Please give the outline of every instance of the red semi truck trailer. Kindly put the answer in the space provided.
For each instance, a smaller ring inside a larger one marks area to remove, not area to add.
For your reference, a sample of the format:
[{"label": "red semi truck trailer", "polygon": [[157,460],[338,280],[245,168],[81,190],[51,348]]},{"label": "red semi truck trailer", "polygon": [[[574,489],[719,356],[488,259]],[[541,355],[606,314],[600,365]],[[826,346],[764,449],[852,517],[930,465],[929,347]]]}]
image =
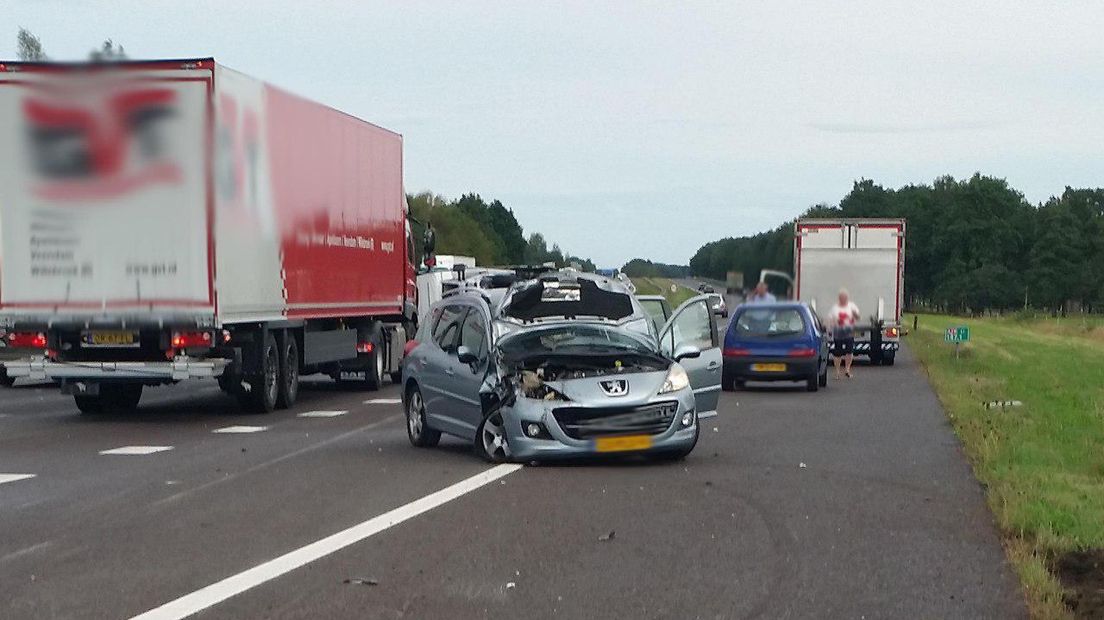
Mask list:
[{"label": "red semi truck trailer", "polygon": [[402,177],[402,137],[398,134],[282,90],[203,58],[102,64],[0,63],[0,140],[14,156],[0,164],[0,329],[46,343],[44,354],[6,363],[7,376],[55,380],[84,413],[136,408],[143,387],[211,377],[250,408],[262,412],[292,405],[296,398],[301,374],[325,373],[339,380],[354,378],[373,390],[387,374],[397,375],[404,342],[417,322],[413,258]]}]

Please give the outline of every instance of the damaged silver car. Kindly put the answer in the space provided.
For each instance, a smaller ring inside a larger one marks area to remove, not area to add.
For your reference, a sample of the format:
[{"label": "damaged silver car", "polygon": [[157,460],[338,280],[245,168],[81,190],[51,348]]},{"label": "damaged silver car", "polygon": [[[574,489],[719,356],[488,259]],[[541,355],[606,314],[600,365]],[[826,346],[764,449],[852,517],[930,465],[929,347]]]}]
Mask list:
[{"label": "damaged silver car", "polygon": [[479,291],[462,292],[436,303],[409,347],[403,365],[403,395],[410,443],[420,447],[436,446],[443,432],[473,442],[476,452],[491,462],[547,460],[611,453],[638,453],[664,458],[682,458],[693,450],[699,435],[698,417],[715,413],[720,389],[721,353],[707,297],[695,297],[679,307],[657,333],[648,314],[623,283],[596,275],[563,272],[516,284],[497,302]]}]

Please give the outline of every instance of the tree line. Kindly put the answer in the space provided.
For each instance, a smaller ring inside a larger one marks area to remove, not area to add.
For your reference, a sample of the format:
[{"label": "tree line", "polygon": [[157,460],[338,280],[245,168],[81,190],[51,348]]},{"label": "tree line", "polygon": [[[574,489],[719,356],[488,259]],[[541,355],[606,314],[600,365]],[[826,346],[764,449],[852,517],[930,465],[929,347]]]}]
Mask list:
[{"label": "tree line", "polygon": [[431,225],[436,233],[436,254],[450,254],[474,257],[478,265],[537,265],[554,262],[559,267],[574,265],[585,271],[595,271],[595,266],[591,260],[572,255],[553,242],[551,248],[542,233],[535,232],[526,237],[512,210],[506,207],[497,199],[486,203],[479,194],[466,194],[455,200],[448,200],[429,191],[407,196],[413,223],[416,256],[423,256],[423,236],[426,225]]},{"label": "tree line", "polygon": [[676,279],[679,278],[688,278],[691,274],[690,266],[661,263],[639,258],[634,258],[625,264],[620,270],[631,278],[634,277],[659,277]]},{"label": "tree line", "polygon": [[[1004,180],[977,174],[961,181],[945,175],[928,184],[907,185],[898,189],[886,188],[867,179],[856,182],[837,207],[823,204],[809,208],[801,217],[841,218],[885,217],[906,218],[905,267],[905,305],[962,313],[1030,308],[1060,312],[1104,310],[1104,189],[1070,189],[1035,206]],[[746,282],[756,281],[762,268],[793,271],[793,220],[771,231],[749,236],[723,239],[703,245],[689,262],[695,274],[722,279],[727,271],[742,271]]]}]

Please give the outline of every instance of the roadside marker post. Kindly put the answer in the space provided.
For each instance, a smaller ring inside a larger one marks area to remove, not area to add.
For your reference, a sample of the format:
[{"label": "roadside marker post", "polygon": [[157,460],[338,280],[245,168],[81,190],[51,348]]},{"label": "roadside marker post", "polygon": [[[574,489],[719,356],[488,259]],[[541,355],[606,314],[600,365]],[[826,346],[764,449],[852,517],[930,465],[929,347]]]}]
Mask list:
[{"label": "roadside marker post", "polygon": [[945,331],[945,342],[955,344],[955,358],[959,360],[960,349],[961,343],[970,341],[970,331],[968,326],[949,327]]}]

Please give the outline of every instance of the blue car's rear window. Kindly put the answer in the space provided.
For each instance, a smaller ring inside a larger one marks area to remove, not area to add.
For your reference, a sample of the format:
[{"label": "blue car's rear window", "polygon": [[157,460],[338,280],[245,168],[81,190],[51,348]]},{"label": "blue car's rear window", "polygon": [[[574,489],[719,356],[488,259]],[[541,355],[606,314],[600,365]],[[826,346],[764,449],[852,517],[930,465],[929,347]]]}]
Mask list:
[{"label": "blue car's rear window", "polygon": [[805,317],[797,308],[750,308],[741,313],[734,323],[732,327],[735,336],[739,338],[771,338],[804,334],[806,329]]}]

